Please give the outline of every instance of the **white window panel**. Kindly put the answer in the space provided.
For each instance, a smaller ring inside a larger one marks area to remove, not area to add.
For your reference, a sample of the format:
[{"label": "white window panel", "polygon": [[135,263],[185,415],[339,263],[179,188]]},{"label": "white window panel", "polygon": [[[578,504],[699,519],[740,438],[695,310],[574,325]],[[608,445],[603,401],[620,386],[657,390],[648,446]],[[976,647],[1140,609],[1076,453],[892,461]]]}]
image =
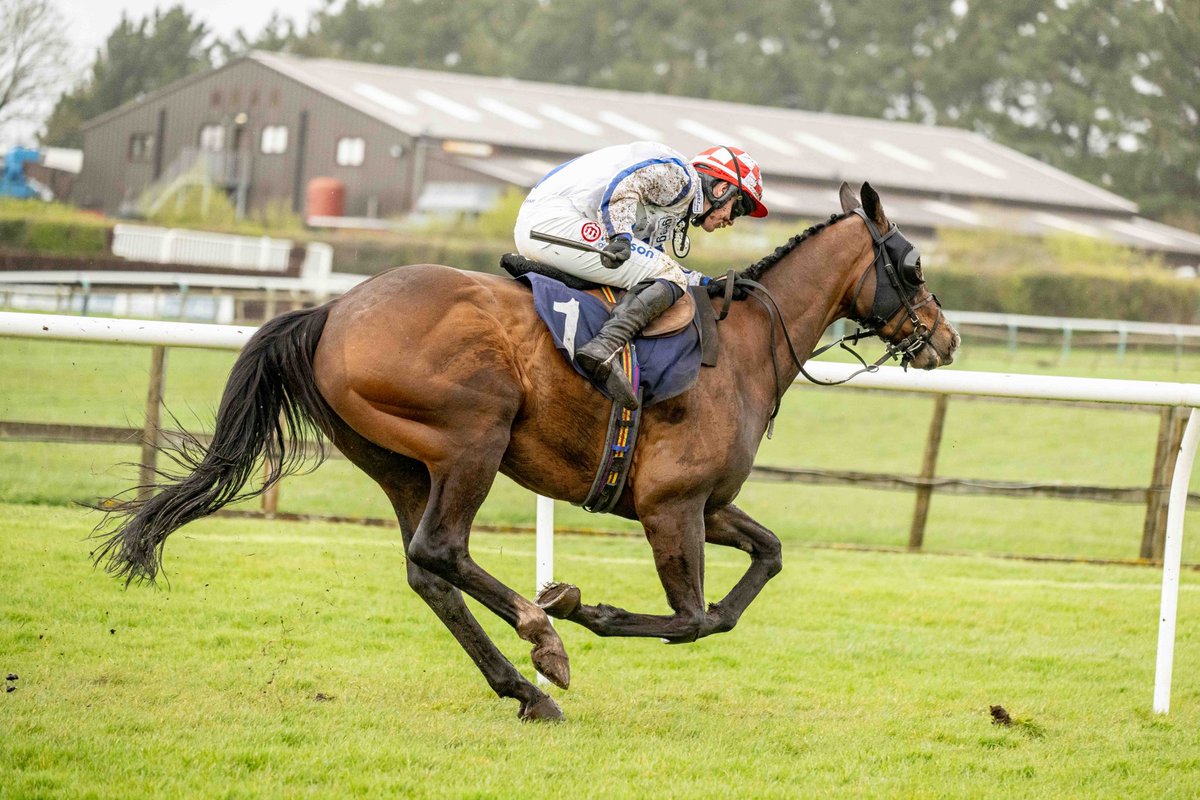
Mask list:
[{"label": "white window panel", "polygon": [[726,133],[689,118],[681,118],[676,121],[676,127],[683,131],[708,142],[710,146],[723,145],[737,145],[735,138]]},{"label": "white window panel", "polygon": [[983,219],[980,214],[970,210],[939,201],[929,200],[922,204],[925,209],[939,215],[975,226],[983,225]]},{"label": "white window panel", "polygon": [[528,129],[540,129],[544,127],[542,121],[534,116],[494,98],[485,96],[476,98],[476,103],[485,110],[508,121]]},{"label": "white window panel", "polygon": [[341,137],[337,143],[335,160],[339,166],[359,166],[364,162],[365,154],[365,140],[360,137]]},{"label": "white window panel", "polygon": [[924,158],[884,140],[871,140],[870,147],[875,151],[905,165],[922,171],[933,172],[933,164]]},{"label": "white window panel", "polygon": [[211,152],[220,152],[224,150],[225,138],[225,128],[219,124],[206,124],[200,129],[198,145],[201,150]]},{"label": "white window panel", "polygon": [[790,143],[772,134],[750,126],[739,126],[737,131],[746,138],[756,143],[789,157],[795,157],[800,155],[800,150]]},{"label": "white window panel", "polygon": [[593,136],[600,136],[603,130],[599,125],[585,118],[581,117],[558,106],[550,104],[543,104],[538,106],[538,111],[545,117],[582,133]]},{"label": "white window panel", "polygon": [[1033,219],[1039,224],[1090,238],[1106,238],[1101,231],[1092,226],[1049,213],[1040,212],[1033,215]]},{"label": "white window panel", "polygon": [[288,139],[288,127],[280,125],[268,125],[262,129],[260,141],[260,149],[263,154],[282,154],[287,151]]},{"label": "white window panel", "polygon": [[1003,179],[1007,177],[1007,171],[991,162],[990,162],[954,148],[945,148],[942,153],[946,158],[986,176],[997,179]]},{"label": "white window panel", "polygon": [[391,93],[369,84],[355,83],[352,88],[355,93],[391,111],[408,116],[416,115],[419,111],[415,105]]},{"label": "white window panel", "polygon": [[598,116],[601,121],[615,128],[644,140],[659,140],[663,138],[661,132],[657,130],[615,112],[606,110],[598,112]]},{"label": "white window panel", "polygon": [[435,109],[467,122],[478,122],[482,120],[482,116],[479,112],[445,96],[425,89],[415,91],[415,99]]},{"label": "white window panel", "polygon": [[849,150],[826,139],[806,131],[797,131],[792,134],[794,139],[806,147],[841,162],[848,163],[854,163],[858,161],[858,156]]}]

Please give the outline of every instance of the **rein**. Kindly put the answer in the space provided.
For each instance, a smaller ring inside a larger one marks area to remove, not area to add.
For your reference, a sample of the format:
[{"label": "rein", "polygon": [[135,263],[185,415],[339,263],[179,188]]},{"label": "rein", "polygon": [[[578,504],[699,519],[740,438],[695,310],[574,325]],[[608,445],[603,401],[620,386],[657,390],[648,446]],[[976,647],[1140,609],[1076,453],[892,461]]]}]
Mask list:
[{"label": "rein", "polygon": [[[872,269],[883,272],[899,300],[897,307],[885,313],[874,313],[861,317],[851,316],[852,320],[860,327],[853,332],[812,352],[808,358],[814,358],[837,346],[854,356],[863,367],[843,379],[834,381],[819,380],[810,375],[804,367],[805,359],[800,358],[791,339],[777,303],[767,288],[755,280],[738,276],[735,270],[730,270],[722,280],[712,282],[710,294],[723,294],[723,304],[717,319],[724,319],[729,312],[731,303],[737,295],[752,298],[767,311],[770,322],[770,343],[775,342],[777,326],[781,330],[793,363],[807,380],[817,385],[832,386],[843,384],[863,373],[874,373],[885,361],[899,359],[904,370],[919,350],[929,344],[943,318],[936,296],[930,293],[927,299],[916,305],[912,303],[912,294],[906,288],[884,243],[894,235],[900,235],[895,223],[883,236],[861,207],[852,212],[862,218],[871,234],[875,257],[856,282],[853,307],[857,310],[859,297],[867,276]],[[867,337],[880,336],[902,311],[906,312],[906,318],[913,323],[913,332],[898,342],[887,342],[885,352],[871,365],[852,347]],[[786,387],[780,387],[780,370],[771,345],[772,365],[776,389],[775,403],[768,422],[767,437],[772,437],[774,420],[779,412]],[[932,326],[927,328],[916,312],[931,302],[938,304],[938,313]],[[880,282],[877,277],[876,298],[880,295]]]}]

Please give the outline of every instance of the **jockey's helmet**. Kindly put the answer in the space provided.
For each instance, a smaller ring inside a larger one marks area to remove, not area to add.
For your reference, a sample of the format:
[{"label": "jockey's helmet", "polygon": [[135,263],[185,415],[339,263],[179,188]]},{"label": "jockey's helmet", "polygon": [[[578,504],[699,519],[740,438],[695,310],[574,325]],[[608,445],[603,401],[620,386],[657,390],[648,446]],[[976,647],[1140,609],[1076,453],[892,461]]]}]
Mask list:
[{"label": "jockey's helmet", "polygon": [[711,207],[715,208],[727,201],[725,197],[718,198],[713,195],[713,187],[716,181],[725,181],[738,189],[734,216],[747,215],[758,218],[767,216],[768,210],[762,200],[763,189],[760,166],[754,158],[740,148],[722,145],[717,145],[704,150],[692,159],[692,165],[697,171],[700,177],[704,194]]}]

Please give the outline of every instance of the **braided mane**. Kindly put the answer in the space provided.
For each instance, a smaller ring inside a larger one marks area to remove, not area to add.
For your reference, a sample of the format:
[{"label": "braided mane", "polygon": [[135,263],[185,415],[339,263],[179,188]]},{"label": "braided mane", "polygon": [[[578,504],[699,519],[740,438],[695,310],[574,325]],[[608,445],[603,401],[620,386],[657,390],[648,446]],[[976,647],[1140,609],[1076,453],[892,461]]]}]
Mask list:
[{"label": "braided mane", "polygon": [[758,281],[762,275],[803,242],[831,225],[851,215],[852,211],[838,214],[833,214],[825,222],[816,224],[803,232],[794,236],[773,252],[740,272],[737,277]]}]

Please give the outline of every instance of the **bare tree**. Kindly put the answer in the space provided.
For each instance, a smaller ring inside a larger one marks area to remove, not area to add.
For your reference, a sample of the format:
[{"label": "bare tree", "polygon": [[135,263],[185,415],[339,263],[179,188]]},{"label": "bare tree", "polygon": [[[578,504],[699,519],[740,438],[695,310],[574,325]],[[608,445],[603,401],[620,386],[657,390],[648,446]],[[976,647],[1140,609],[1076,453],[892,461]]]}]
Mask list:
[{"label": "bare tree", "polygon": [[65,24],[51,0],[0,0],[0,126],[34,123],[48,111],[48,105],[61,90],[69,77],[71,60],[69,44],[65,34]]}]

